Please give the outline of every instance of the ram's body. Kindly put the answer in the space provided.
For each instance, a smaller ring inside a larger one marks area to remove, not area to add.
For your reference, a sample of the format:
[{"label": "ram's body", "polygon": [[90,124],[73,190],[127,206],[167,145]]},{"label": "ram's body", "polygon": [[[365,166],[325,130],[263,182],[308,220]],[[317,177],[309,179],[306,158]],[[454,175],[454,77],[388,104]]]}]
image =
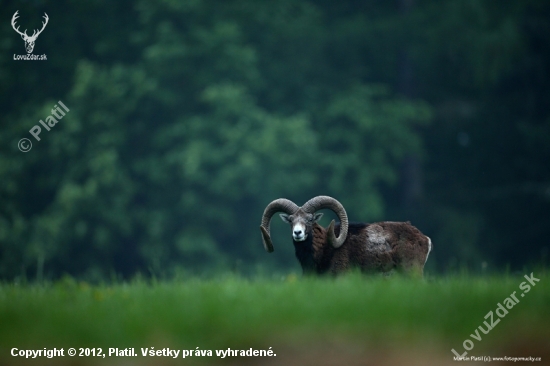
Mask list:
[{"label": "ram's body", "polygon": [[[431,250],[431,240],[408,222],[381,222],[373,224],[350,223],[346,240],[339,248],[333,248],[327,241],[327,230],[316,223],[312,226],[312,233],[305,241],[297,241],[293,240],[296,256],[302,267],[304,274],[338,274],[353,268],[360,269],[363,273],[389,272],[393,270],[411,275],[422,275],[424,266]],[[340,225],[335,225],[335,234],[339,235]]]},{"label": "ram's body", "polygon": [[[266,208],[262,217],[261,230],[264,248],[271,253],[274,249],[270,234],[270,220],[275,213],[282,212],[281,219],[291,225],[291,231],[297,257],[305,274],[337,274],[356,267],[365,273],[378,272],[388,273],[393,270],[410,275],[423,275],[423,269],[432,248],[431,240],[408,222],[382,222],[370,224],[362,223],[349,224],[345,209],[342,204],[330,196],[318,196],[311,199],[301,207],[289,200],[283,198],[272,201]],[[326,229],[316,223],[324,214],[316,212],[322,209],[329,209],[336,213],[340,220],[340,224],[335,225],[334,219]]]}]

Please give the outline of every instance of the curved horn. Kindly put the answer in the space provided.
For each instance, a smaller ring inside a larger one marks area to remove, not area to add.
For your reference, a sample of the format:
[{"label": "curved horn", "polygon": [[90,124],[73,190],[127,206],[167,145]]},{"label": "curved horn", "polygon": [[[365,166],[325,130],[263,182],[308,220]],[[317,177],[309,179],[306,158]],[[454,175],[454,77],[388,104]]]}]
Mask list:
[{"label": "curved horn", "polygon": [[340,232],[338,238],[335,237],[334,228],[334,219],[330,224],[327,230],[327,240],[331,243],[334,248],[339,248],[344,242],[347,236],[348,230],[348,220],[346,212],[344,208],[340,202],[333,198],[328,196],[317,196],[306,202],[302,207],[303,210],[309,213],[313,213],[321,209],[329,209],[336,213],[340,221]]},{"label": "curved horn", "polygon": [[262,233],[262,238],[265,250],[268,252],[273,252],[274,250],[272,242],[270,236],[270,221],[273,215],[278,212],[283,212],[290,215],[297,211],[299,207],[294,203],[287,199],[281,198],[273,201],[266,207],[263,214],[260,228]]}]

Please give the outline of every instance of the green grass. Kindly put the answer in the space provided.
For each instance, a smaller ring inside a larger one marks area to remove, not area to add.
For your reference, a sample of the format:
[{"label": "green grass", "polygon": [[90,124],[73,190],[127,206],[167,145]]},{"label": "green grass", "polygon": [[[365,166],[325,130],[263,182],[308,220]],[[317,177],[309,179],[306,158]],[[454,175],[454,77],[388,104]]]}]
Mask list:
[{"label": "green grass", "polygon": [[[219,349],[267,349],[272,346],[278,358],[310,352],[318,355],[338,348],[339,358],[365,353],[372,354],[382,349],[401,349],[404,353],[420,349],[427,354],[440,354],[445,359],[452,360],[451,347],[463,353],[462,343],[485,320],[484,316],[514,291],[520,300],[490,333],[482,337],[470,354],[492,353],[497,356],[514,349],[524,352],[543,352],[539,345],[547,344],[550,337],[550,275],[534,273],[540,280],[524,297],[520,297],[519,283],[526,281],[522,276],[462,277],[436,278],[421,281],[398,278],[376,278],[351,275],[338,278],[298,278],[291,276],[284,280],[248,280],[232,277],[223,279],[149,283],[142,281],[112,285],[92,286],[66,279],[50,286],[0,284],[0,363],[21,364],[25,360],[9,356],[10,348],[29,349],[84,347],[134,347],[138,353],[141,347],[214,350]],[[64,357],[50,364],[95,364],[96,360],[90,357],[77,359]],[[29,360],[26,364],[47,364],[47,359]],[[215,356],[201,359],[210,363],[220,362]],[[123,362],[124,357],[100,362]],[[160,359],[156,358],[148,361],[156,365]],[[136,360],[146,362],[140,355]]]}]

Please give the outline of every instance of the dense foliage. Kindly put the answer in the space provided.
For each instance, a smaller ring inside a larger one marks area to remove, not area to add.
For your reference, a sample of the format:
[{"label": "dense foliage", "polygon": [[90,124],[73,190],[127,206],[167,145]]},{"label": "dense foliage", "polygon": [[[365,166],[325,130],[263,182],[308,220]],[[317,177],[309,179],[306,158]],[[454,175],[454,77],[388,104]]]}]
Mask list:
[{"label": "dense foliage", "polygon": [[[518,266],[546,260],[550,230],[550,122],[549,115],[550,5],[543,1],[500,2],[475,0],[359,1],[292,1],[262,2],[250,0],[88,1],[31,1],[16,5],[0,0],[4,13],[0,46],[0,107],[0,279],[57,277],[65,273],[92,279],[139,273],[170,275],[177,271],[205,272],[222,270],[251,271],[257,266],[298,270],[286,226],[274,222],[276,253],[268,258],[262,247],[258,227],[263,207],[272,200],[284,196],[300,204],[319,193],[334,196],[344,204],[352,220],[410,220],[433,239],[435,249],[427,268],[443,270],[460,266]],[[38,28],[44,11],[50,16],[49,24],[37,40],[34,54],[47,54],[48,61],[14,61],[10,55],[24,53],[23,43],[8,21],[17,9],[22,28]],[[27,131],[47,117],[60,99],[71,111],[49,132],[43,129],[38,142]],[[32,140],[32,151],[20,153],[16,144],[23,136]]]}]

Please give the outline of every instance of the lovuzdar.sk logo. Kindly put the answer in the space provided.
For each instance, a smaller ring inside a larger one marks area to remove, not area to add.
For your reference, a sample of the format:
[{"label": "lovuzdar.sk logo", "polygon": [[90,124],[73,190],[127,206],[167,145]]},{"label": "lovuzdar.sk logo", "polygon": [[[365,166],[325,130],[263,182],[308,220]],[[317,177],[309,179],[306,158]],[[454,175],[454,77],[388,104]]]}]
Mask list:
[{"label": "lovuzdar.sk logo", "polygon": [[32,35],[30,37],[27,33],[27,29],[23,32],[19,31],[19,26],[16,26],[16,21],[19,16],[17,10],[12,17],[11,24],[14,30],[20,35],[23,40],[25,44],[25,48],[27,53],[26,55],[18,55],[14,54],[14,60],[45,60],[47,59],[46,55],[36,55],[32,54],[35,44],[37,38],[42,32],[45,28],[48,23],[49,19],[48,15],[45,12],[43,17],[45,21],[42,22],[42,28],[39,30],[34,30]]}]

